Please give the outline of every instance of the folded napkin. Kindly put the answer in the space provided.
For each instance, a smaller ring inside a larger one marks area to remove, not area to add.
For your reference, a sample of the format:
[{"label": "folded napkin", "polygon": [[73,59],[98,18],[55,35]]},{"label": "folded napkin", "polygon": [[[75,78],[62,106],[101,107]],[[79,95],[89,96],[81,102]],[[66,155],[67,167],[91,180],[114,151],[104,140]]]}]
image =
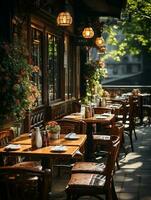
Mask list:
[{"label": "folded napkin", "polygon": [[111,137],[108,135],[100,135],[100,139],[105,140],[110,140]]},{"label": "folded napkin", "polygon": [[21,148],[21,145],[19,144],[10,144],[6,146],[5,149],[6,150],[17,150]]},{"label": "folded napkin", "polygon": [[110,114],[112,113],[102,113],[101,116],[107,116],[107,117],[112,115]]},{"label": "folded napkin", "polygon": [[58,145],[56,146],[51,147],[51,151],[62,152],[62,151],[66,151],[67,149],[67,147],[66,146]]},{"label": "folded napkin", "polygon": [[96,119],[103,119],[107,118],[107,116],[100,114],[96,114],[94,115]]},{"label": "folded napkin", "polygon": [[70,133],[68,133],[65,137],[65,139],[78,139],[79,137],[76,133],[72,132]]}]

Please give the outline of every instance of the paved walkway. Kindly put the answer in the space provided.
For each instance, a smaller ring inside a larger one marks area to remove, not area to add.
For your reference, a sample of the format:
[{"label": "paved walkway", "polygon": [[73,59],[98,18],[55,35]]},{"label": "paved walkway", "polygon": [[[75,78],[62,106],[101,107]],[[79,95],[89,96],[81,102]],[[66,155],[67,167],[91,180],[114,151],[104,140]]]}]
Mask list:
[{"label": "paved walkway", "polygon": [[[136,141],[134,138],[134,148],[135,152],[130,152],[124,157],[121,153],[120,166],[120,170],[117,170],[115,176],[114,181],[115,179],[115,185],[118,197],[119,200],[151,200],[151,127],[138,127],[136,131],[138,139]],[[55,180],[53,186],[53,193],[56,195],[53,195],[51,199],[56,200],[65,200],[65,195],[64,190],[69,178],[69,174],[66,174],[66,172],[62,172],[62,174],[60,178],[55,178]],[[127,136],[126,140],[126,144],[130,143],[129,142],[129,138]],[[89,198],[80,198],[87,200],[87,199],[91,200],[93,198],[91,197]]]},{"label": "paved walkway", "polygon": [[118,196],[119,200],[151,200],[151,128],[149,127],[140,127],[136,130],[138,138],[136,141],[134,139],[134,151],[136,152],[129,152],[125,158],[120,160],[120,164],[121,168],[120,170],[116,171],[115,180],[116,189]]}]

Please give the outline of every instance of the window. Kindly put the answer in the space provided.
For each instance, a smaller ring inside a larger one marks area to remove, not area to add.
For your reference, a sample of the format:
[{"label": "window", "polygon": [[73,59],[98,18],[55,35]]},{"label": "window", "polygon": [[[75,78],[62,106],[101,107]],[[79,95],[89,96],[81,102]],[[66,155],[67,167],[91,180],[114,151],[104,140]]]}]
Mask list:
[{"label": "window", "polygon": [[31,62],[33,68],[32,79],[35,84],[37,87],[40,93],[40,94],[37,101],[37,106],[41,105],[42,103],[42,37],[43,35],[41,31],[33,27],[31,29],[31,42],[32,40],[31,47],[31,56],[32,64]]},{"label": "window", "polygon": [[75,65],[76,53],[74,53],[74,46],[73,48],[72,43],[71,39],[69,43],[69,40],[70,38],[66,35],[64,38],[64,61],[65,77],[65,99],[71,99],[74,95],[75,97],[75,75],[76,77],[75,70]]},{"label": "window", "polygon": [[48,33],[47,35],[47,39],[48,57],[48,88],[49,102],[53,101],[58,100],[61,98],[61,72],[59,60],[59,37],[56,36],[50,33]]}]

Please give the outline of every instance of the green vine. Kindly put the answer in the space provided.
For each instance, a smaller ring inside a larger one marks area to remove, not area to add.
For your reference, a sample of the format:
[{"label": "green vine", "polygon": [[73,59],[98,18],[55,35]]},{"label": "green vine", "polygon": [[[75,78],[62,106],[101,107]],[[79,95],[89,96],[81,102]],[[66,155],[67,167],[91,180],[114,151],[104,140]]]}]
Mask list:
[{"label": "green vine", "polygon": [[86,63],[85,64],[83,67],[83,76],[85,92],[84,90],[82,98],[82,103],[87,104],[90,102],[93,102],[94,97],[97,96],[101,97],[103,95],[103,91],[102,87],[101,82],[107,74],[107,71],[105,67],[104,69],[104,64],[103,62],[95,61],[96,62],[93,61]]},{"label": "green vine", "polygon": [[1,106],[0,113],[0,124],[1,124],[6,120],[11,118],[17,120],[21,120],[19,119],[24,118],[26,110],[32,108],[33,105],[38,95],[38,91],[36,87],[30,78],[32,73],[32,69],[30,65],[28,64],[26,55],[24,55],[23,47],[21,45],[15,44],[11,44],[3,43],[1,44],[0,45],[0,75],[1,73],[0,80],[1,89],[0,92],[0,102]]}]

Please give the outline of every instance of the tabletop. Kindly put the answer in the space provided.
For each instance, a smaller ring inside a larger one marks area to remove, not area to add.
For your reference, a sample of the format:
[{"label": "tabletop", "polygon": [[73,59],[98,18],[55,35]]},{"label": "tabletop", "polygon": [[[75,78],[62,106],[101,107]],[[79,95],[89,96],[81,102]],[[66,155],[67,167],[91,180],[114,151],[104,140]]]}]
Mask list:
[{"label": "tabletop", "polygon": [[115,114],[105,114],[107,115],[103,114],[94,114],[94,116],[93,117],[82,119],[87,123],[94,123],[107,124],[111,123],[115,121]]},{"label": "tabletop", "polygon": [[55,146],[49,146],[36,149],[34,149],[28,144],[21,144],[19,149],[13,150],[9,149],[8,151],[5,147],[0,148],[0,154],[5,155],[11,155],[22,156],[39,157],[37,158],[43,157],[50,158],[58,156],[56,158],[64,156],[65,157],[74,157],[74,156],[79,149],[79,146],[66,146],[66,149],[62,151],[55,151],[53,147]]},{"label": "tabletop", "polygon": [[[77,146],[81,147],[85,143],[87,136],[83,134],[76,134],[76,138],[67,138],[66,135],[62,134],[61,134],[59,139],[50,139],[49,142],[49,146],[60,145],[73,146]],[[16,144],[32,145],[31,144],[31,138],[28,133],[25,133],[14,139],[11,143]]]}]

